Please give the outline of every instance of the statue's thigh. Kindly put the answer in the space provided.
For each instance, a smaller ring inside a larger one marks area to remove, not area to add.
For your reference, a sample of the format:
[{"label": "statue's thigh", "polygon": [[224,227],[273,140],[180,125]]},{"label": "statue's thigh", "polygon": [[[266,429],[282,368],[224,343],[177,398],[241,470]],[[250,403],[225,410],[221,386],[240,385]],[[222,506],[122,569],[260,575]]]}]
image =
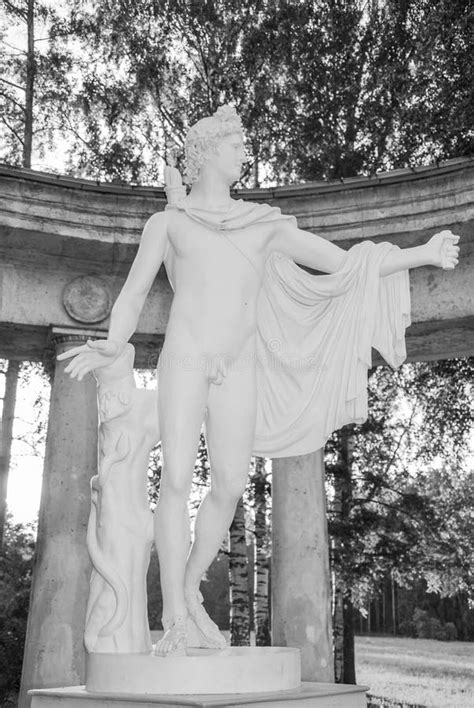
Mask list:
[{"label": "statue's thigh", "polygon": [[211,465],[211,472],[218,474],[226,470],[231,474],[235,471],[247,475],[250,456],[254,442],[256,411],[256,386],[254,369],[249,367],[242,370],[230,371],[221,386],[211,385],[208,400],[208,413],[206,419],[206,437]]},{"label": "statue's thigh", "polygon": [[158,402],[161,438],[162,447],[165,464],[192,469],[196,456],[199,442],[199,438],[205,411],[209,385],[204,373],[200,367],[177,366],[160,371],[158,385]]}]

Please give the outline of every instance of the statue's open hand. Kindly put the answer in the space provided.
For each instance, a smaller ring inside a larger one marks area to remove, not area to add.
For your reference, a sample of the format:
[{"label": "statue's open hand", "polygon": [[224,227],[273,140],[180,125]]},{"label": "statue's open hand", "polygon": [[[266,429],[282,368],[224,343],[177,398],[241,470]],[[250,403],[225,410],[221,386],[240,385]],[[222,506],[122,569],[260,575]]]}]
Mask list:
[{"label": "statue's open hand", "polygon": [[112,340],[99,340],[95,341],[89,340],[86,344],[69,350],[59,355],[56,359],[61,360],[72,358],[72,361],[65,367],[65,372],[70,374],[71,378],[77,378],[80,382],[86,374],[93,370],[109,365],[115,361],[122,352],[125,346],[125,343]]},{"label": "statue's open hand", "polygon": [[458,262],[459,250],[458,242],[460,237],[448,230],[444,230],[436,234],[430,239],[426,245],[430,252],[430,262],[434,265],[446,269],[454,269]]}]

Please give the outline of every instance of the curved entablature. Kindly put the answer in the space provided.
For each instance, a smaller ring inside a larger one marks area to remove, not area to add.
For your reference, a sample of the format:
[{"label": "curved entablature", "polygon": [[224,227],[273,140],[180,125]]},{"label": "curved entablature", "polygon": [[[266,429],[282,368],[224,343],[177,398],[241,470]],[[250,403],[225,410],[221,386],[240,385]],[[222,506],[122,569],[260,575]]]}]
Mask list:
[{"label": "curved entablature", "polygon": [[[116,298],[133,258],[144,222],[154,212],[163,210],[166,202],[163,188],[126,186],[100,183],[0,165],[0,251],[2,283],[0,313],[1,356],[28,356],[39,357],[49,326],[78,326],[63,306],[63,289],[78,275],[94,275],[102,278]],[[472,246],[474,215],[474,159],[458,158],[437,165],[379,173],[371,177],[358,177],[328,182],[315,182],[278,187],[237,191],[234,196],[280,207],[282,212],[295,215],[300,227],[321,235],[346,248],[363,239],[388,240],[403,247],[417,245],[441,228],[449,228],[461,235],[461,262],[454,272],[445,273],[431,268],[418,269],[412,273],[413,325],[407,334],[410,357],[423,359],[471,353],[474,345],[474,255]],[[148,352],[164,333],[171,299],[171,292],[162,271],[155,282],[140,321],[137,342],[143,341]],[[15,354],[5,340],[17,341],[20,331],[24,334]],[[105,320],[91,327],[104,331],[109,323]]]},{"label": "curved entablature", "polygon": [[[474,211],[472,195],[472,174],[474,170],[474,158],[457,158],[435,166],[396,170],[367,177],[356,177],[327,182],[321,181],[270,188],[237,190],[233,195],[249,200],[280,206],[283,212],[295,215],[301,228],[315,230],[333,240],[375,237],[389,233],[397,234],[409,227],[419,227],[419,219],[423,218],[425,228],[432,224],[434,228],[453,216],[453,212],[470,207],[471,218]],[[0,225],[33,232],[111,243],[136,243],[146,218],[154,212],[163,210],[166,203],[164,188],[123,186],[43,173],[0,165]]]}]

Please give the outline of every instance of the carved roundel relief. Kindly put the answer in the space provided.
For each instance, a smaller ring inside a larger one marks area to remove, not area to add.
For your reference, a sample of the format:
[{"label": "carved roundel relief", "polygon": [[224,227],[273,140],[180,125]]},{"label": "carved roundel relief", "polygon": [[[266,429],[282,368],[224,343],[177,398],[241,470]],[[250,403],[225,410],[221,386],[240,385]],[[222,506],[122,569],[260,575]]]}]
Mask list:
[{"label": "carved roundel relief", "polygon": [[82,323],[97,323],[107,318],[110,313],[112,305],[112,301],[111,294],[107,285],[103,280],[96,276],[79,276],[66,285],[63,292],[63,306],[70,317],[75,320]]}]

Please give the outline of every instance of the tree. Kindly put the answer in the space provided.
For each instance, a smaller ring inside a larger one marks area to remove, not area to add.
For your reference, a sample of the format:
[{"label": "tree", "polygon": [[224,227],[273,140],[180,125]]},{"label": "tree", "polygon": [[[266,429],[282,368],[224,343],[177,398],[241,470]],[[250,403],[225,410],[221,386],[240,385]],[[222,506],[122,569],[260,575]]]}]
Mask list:
[{"label": "tree", "polygon": [[[58,16],[51,4],[46,4],[38,0],[6,0],[4,4],[5,10],[5,23],[0,41],[3,50],[1,66],[3,75],[0,79],[0,102],[4,137],[3,158],[12,164],[30,167],[39,160],[44,161],[46,152],[54,151],[56,141],[62,137],[62,126],[57,123],[58,109],[67,102],[68,92],[67,74],[71,67],[71,52],[64,42],[61,46],[57,29]],[[46,162],[47,168],[53,167]]]},{"label": "tree", "polygon": [[6,502],[9,470],[10,470],[11,450],[13,435],[13,425],[15,413],[16,392],[17,388],[20,363],[17,361],[9,360],[6,367],[6,370],[2,372],[5,376],[5,391],[3,399],[0,450],[0,555],[3,547],[3,538],[7,506]]},{"label": "tree", "polygon": [[[466,462],[470,442],[473,360],[461,359],[403,366],[396,373],[379,366],[369,379],[369,416],[367,422],[335,434],[326,448],[329,486],[329,529],[332,540],[331,559],[337,583],[334,592],[343,598],[336,626],[340,646],[344,647],[346,668],[338,667],[339,676],[354,677],[351,634],[353,606],[365,613],[369,601],[390,575],[400,585],[409,586],[422,579],[443,597],[466,591],[470,572],[468,543],[469,533],[468,507],[472,500],[472,474]],[[348,643],[345,647],[344,626]]]},{"label": "tree", "polygon": [[[70,173],[96,179],[152,183],[162,178],[161,161],[177,158],[180,165],[185,132],[190,124],[226,101],[235,103],[248,135],[249,163],[240,183],[247,186],[323,178],[330,179],[422,163],[468,153],[472,137],[472,88],[468,79],[473,42],[469,30],[472,11],[467,0],[440,0],[433,4],[427,0],[334,2],[330,0],[234,2],[230,0],[139,2],[99,0],[91,5],[67,2],[61,13],[44,9],[36,0],[34,17],[46,31],[46,37],[36,38],[29,76],[34,78],[36,141],[40,147],[47,134],[50,146],[60,138],[69,156],[65,167]],[[26,67],[24,56],[8,56],[4,96],[10,114],[5,113],[12,157],[15,143],[23,141]],[[30,0],[8,0],[9,13],[19,22],[26,22]],[[48,39],[40,53],[37,41]]]},{"label": "tree", "polygon": [[[21,362],[13,360],[5,361],[1,362],[0,373],[4,374],[5,380],[0,439],[0,553],[2,548],[3,536],[3,530],[7,508],[6,500],[9,475],[23,456],[31,456],[42,459],[44,455],[44,450],[49,402],[50,385],[41,364],[30,362]],[[21,395],[27,390],[32,393],[29,398],[31,405],[31,411],[27,418],[21,417],[21,412],[16,410],[17,392]]]},{"label": "tree", "polygon": [[29,603],[30,590],[32,575],[35,533],[31,525],[14,524],[7,513],[5,524],[4,545],[0,560],[0,697],[2,706],[13,706],[17,704],[17,693],[19,689]]},{"label": "tree", "polygon": [[353,426],[345,426],[338,435],[338,446],[336,463],[332,468],[334,497],[332,504],[333,522],[335,530],[331,539],[332,562],[333,622],[334,654],[335,682],[339,683],[356,684],[355,672],[354,636],[353,625],[353,604],[350,587],[345,584],[338,559],[347,556],[347,549],[342,531],[351,511],[353,503],[353,488],[352,473],[354,440],[353,435]]},{"label": "tree", "polygon": [[246,498],[247,506],[253,508],[255,541],[254,546],[255,550],[254,559],[254,609],[253,614],[256,646],[267,646],[271,644],[269,594],[270,574],[271,538],[268,515],[271,487],[269,480],[269,475],[266,469],[266,459],[256,456],[252,461],[248,492]]},{"label": "tree", "polygon": [[248,646],[250,642],[249,593],[248,564],[245,521],[245,511],[242,497],[238,503],[229,532],[229,576],[230,598],[230,625],[231,645],[236,646]]},{"label": "tree", "polygon": [[26,51],[12,44],[4,37],[9,35],[5,29],[1,41],[5,50],[3,68],[7,76],[1,78],[1,94],[3,112],[2,121],[8,132],[10,140],[10,155],[15,156],[21,154],[21,164],[25,167],[31,167],[31,161],[33,134],[33,117],[36,59],[34,44],[35,20],[35,7],[34,0],[20,0],[16,2],[8,0],[4,4],[6,16],[14,26],[23,25],[26,36]]}]

